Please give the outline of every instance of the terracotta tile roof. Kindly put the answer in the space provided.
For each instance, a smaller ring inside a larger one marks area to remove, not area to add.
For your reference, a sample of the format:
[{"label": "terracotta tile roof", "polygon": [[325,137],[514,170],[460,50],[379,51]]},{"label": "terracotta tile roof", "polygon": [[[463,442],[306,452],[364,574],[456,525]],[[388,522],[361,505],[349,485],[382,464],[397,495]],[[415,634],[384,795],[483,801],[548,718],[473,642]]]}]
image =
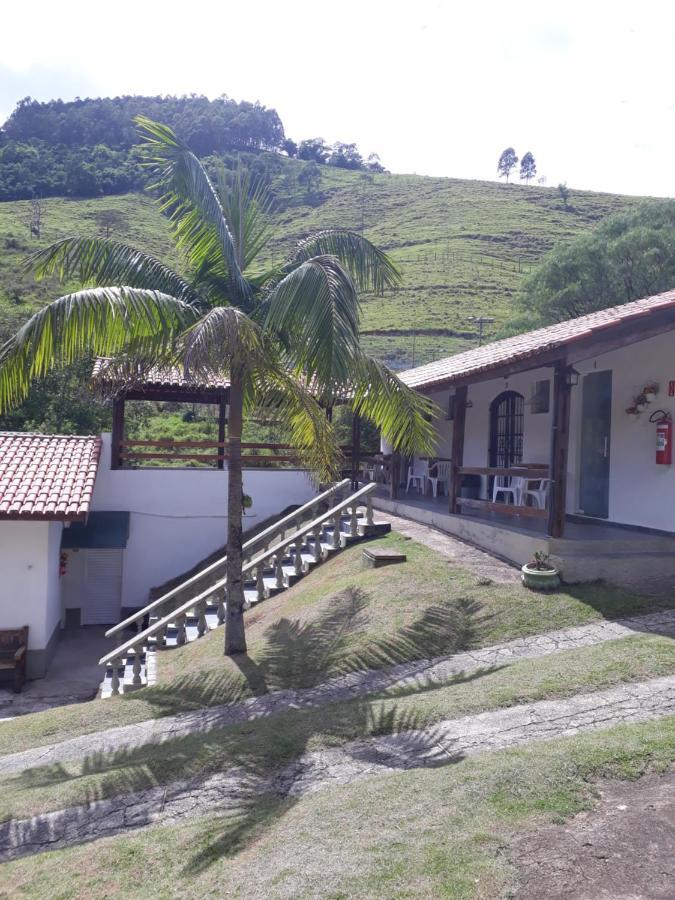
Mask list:
[{"label": "terracotta tile roof", "polygon": [[92,382],[100,387],[108,388],[125,385],[137,389],[158,389],[196,391],[203,390],[221,390],[229,388],[231,382],[224,378],[202,378],[188,379],[179,367],[144,367],[135,363],[120,363],[107,358],[99,358],[95,361],[92,373]]},{"label": "terracotta tile roof", "polygon": [[0,519],[49,520],[77,521],[84,520],[89,510],[101,449],[101,437],[69,436],[0,432]]},{"label": "terracotta tile roof", "polygon": [[470,376],[489,371],[507,364],[535,357],[543,353],[557,349],[631,320],[645,317],[658,310],[675,307],[675,289],[664,293],[595,312],[573,319],[498,341],[449,357],[398,373],[404,382],[414,388],[427,388],[470,378]]}]

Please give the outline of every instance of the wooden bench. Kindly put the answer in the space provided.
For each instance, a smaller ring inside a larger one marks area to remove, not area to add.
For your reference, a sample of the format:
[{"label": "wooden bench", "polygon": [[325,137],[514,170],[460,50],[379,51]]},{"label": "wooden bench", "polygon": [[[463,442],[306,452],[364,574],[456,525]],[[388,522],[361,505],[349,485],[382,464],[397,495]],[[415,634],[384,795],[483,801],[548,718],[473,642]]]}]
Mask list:
[{"label": "wooden bench", "polygon": [[26,664],[29,627],[25,626],[19,629],[8,629],[0,630],[0,672],[7,671],[13,671],[14,687],[14,692],[20,693],[26,678]]}]

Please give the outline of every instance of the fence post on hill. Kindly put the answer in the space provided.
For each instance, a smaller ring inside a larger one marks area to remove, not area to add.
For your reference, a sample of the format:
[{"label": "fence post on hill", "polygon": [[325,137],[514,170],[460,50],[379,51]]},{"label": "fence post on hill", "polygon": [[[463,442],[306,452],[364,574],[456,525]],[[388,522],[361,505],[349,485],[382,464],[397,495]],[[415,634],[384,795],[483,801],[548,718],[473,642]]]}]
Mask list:
[{"label": "fence post on hill", "polygon": [[567,371],[566,360],[561,360],[555,363],[553,385],[553,409],[550,468],[551,487],[548,526],[548,535],[557,539],[563,536],[565,526],[567,466],[569,438],[571,387],[567,382]]},{"label": "fence post on hill", "polygon": [[451,477],[449,495],[449,512],[453,514],[457,513],[459,509],[457,502],[459,494],[461,478],[459,470],[463,464],[463,458],[466,412],[468,385],[462,385],[456,388],[454,398],[454,410],[451,457]]}]

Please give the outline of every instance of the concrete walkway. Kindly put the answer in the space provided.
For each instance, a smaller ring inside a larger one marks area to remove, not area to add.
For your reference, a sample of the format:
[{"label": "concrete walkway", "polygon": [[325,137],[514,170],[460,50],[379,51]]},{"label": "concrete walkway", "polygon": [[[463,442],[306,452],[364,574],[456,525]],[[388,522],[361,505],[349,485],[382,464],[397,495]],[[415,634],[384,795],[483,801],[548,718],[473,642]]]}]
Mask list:
[{"label": "concrete walkway", "polygon": [[521,574],[518,568],[447,533],[426,525],[377,509],[377,520],[391,524],[392,530],[432,549],[458,565],[480,577],[489,578],[496,583],[505,584],[519,582]]},{"label": "concrete walkway", "polygon": [[63,630],[46,677],[28,681],[19,695],[3,684],[0,690],[0,728],[2,722],[19,716],[61,706],[88,701],[96,696],[101,680],[101,669],[98,663],[100,657],[110,649],[110,642],[105,636],[106,626],[83,626]]},{"label": "concrete walkway", "polygon": [[360,671],[336,678],[310,689],[277,691],[236,704],[217,706],[114,728],[5,756],[0,758],[0,776],[31,768],[78,760],[94,754],[111,753],[178,738],[293,710],[315,708],[327,704],[363,697],[390,689],[413,687],[418,690],[428,685],[442,683],[460,675],[528,659],[539,658],[567,650],[587,647],[641,633],[661,634],[675,636],[675,609],[613,621],[602,620],[592,624],[541,634],[443,658],[416,661],[381,670]]},{"label": "concrete walkway", "polygon": [[0,824],[0,861],[90,841],[156,823],[171,824],[198,816],[221,814],[230,810],[250,808],[261,793],[293,798],[335,785],[351,784],[365,778],[394,774],[417,768],[438,767],[455,763],[467,755],[524,745],[533,741],[557,738],[627,723],[643,722],[675,713],[675,677],[672,676],[554,701],[544,701],[441,722],[432,728],[353,742],[342,747],[307,753],[281,771],[265,777],[240,767],[223,773],[144,790],[90,804]]}]

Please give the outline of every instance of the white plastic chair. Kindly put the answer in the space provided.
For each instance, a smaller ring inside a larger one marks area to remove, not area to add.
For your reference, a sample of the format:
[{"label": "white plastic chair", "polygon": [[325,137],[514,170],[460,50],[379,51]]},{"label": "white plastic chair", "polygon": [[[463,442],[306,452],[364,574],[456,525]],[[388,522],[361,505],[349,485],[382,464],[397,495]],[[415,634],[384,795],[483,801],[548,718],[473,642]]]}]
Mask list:
[{"label": "white plastic chair", "polygon": [[508,495],[511,495],[512,504],[516,506],[522,505],[522,494],[525,484],[523,478],[515,476],[503,476],[495,476],[493,488],[493,502],[497,502],[499,495],[504,495],[504,501],[506,504]]},{"label": "white plastic chair", "polygon": [[408,475],[406,488],[406,492],[409,492],[411,485],[418,487],[420,493],[424,495],[426,492],[426,480],[428,476],[428,461],[414,460],[413,465],[408,467]]},{"label": "white plastic chair", "polygon": [[437,496],[437,491],[439,483],[445,486],[445,490],[446,496],[449,492],[450,464],[449,462],[439,462],[435,464],[436,474],[435,476],[427,475],[427,480],[430,482],[432,490],[432,495],[435,499]]},{"label": "white plastic chair", "polygon": [[532,497],[533,505],[539,509],[546,509],[548,501],[552,479],[545,478],[539,479],[527,479],[522,491],[522,503],[527,504],[528,497]]}]

